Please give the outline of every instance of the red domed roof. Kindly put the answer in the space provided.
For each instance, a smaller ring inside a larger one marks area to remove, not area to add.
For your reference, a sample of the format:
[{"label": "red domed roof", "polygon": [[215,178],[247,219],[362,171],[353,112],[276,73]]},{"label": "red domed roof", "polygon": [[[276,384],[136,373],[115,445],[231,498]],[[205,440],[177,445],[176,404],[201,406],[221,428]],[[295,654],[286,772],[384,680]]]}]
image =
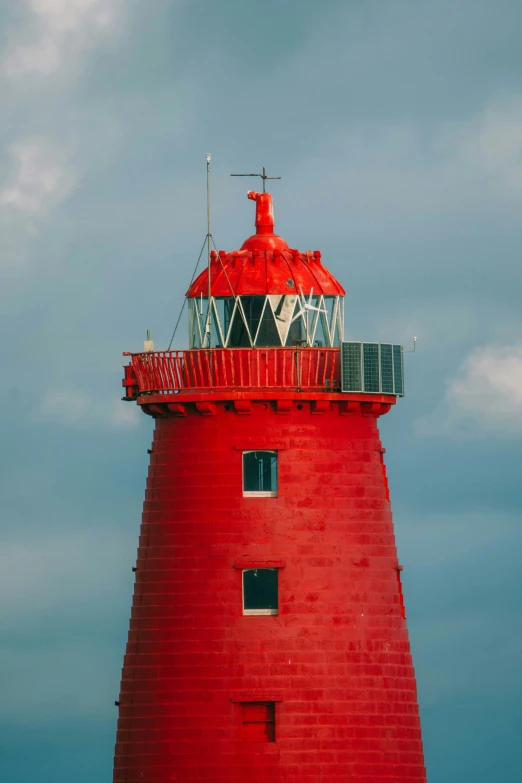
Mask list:
[{"label": "red domed roof", "polygon": [[[240,250],[229,253],[212,251],[210,267],[212,296],[222,297],[245,295],[289,294],[294,293],[309,294],[313,291],[314,295],[345,296],[345,290],[321,263],[321,255],[319,251],[301,253],[291,249],[283,239],[273,233],[274,224],[271,194],[250,192],[247,196],[256,201],[256,234],[247,239]],[[208,296],[208,270],[204,270],[189,288],[186,297]]]}]

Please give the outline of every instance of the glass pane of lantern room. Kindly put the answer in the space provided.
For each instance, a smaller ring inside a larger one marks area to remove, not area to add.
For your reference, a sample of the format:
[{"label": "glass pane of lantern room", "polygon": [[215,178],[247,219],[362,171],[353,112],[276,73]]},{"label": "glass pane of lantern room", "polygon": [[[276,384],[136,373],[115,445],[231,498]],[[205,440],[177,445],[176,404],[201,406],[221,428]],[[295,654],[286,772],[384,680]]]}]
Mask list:
[{"label": "glass pane of lantern room", "polygon": [[[297,344],[297,343],[306,341],[306,331],[304,322],[302,316],[298,316],[291,324],[289,330],[286,342],[286,346],[292,346]],[[299,309],[299,302],[296,308]]]},{"label": "glass pane of lantern room", "polygon": [[219,320],[219,322],[223,339],[226,342],[230,327],[235,305],[235,298],[231,296],[229,297],[215,297],[213,301],[215,311]]},{"label": "glass pane of lantern room", "polygon": [[339,347],[343,338],[343,317],[344,297],[334,297],[334,300],[338,298],[338,303],[337,307],[334,311],[335,315],[335,323],[331,325],[332,341],[332,347]]},{"label": "glass pane of lantern room", "polygon": [[224,313],[224,320],[222,323],[222,327],[224,335],[226,341],[229,334],[231,324],[234,314],[234,310],[236,306],[236,301],[232,298],[227,298],[223,300],[224,306],[223,305]]},{"label": "glass pane of lantern room", "polygon": [[216,313],[213,309],[211,325],[212,329],[212,339],[211,346],[214,348],[224,348],[223,339],[220,332],[217,321]]},{"label": "glass pane of lantern room", "polygon": [[[328,347],[330,343],[328,331],[327,316],[325,312],[318,312],[313,314],[317,316],[313,345],[316,347]],[[324,307],[320,308],[324,310]]]},{"label": "glass pane of lantern room", "polygon": [[[196,347],[209,347],[209,337],[207,329],[208,325],[208,311],[207,309],[208,297],[200,297],[193,300],[197,310],[197,316],[199,323],[202,343]],[[221,347],[222,341],[217,324],[214,310],[212,305],[210,324],[211,328],[211,347]]]},{"label": "glass pane of lantern room", "polygon": [[200,299],[191,298],[189,301],[189,347],[192,349],[196,349],[201,348],[200,325]]},{"label": "glass pane of lantern room", "polygon": [[322,315],[326,319],[325,332],[327,329],[327,340],[326,345],[339,346],[339,331],[337,327],[337,321],[333,319],[336,317],[336,307],[337,297],[333,296],[324,296],[324,308],[327,313]]},{"label": "glass pane of lantern room", "polygon": [[225,304],[227,300],[223,297],[215,297],[213,300],[214,313],[215,317],[219,320],[221,331],[223,335],[223,339],[226,340],[228,330],[226,327],[226,306]]},{"label": "glass pane of lantern room", "polygon": [[266,298],[265,296],[242,296],[241,301],[246,320],[252,338],[254,341],[258,328]]},{"label": "glass pane of lantern room", "polygon": [[281,342],[270,304],[267,302],[261,321],[255,344],[258,346],[280,346]]},{"label": "glass pane of lantern room", "polygon": [[[227,346],[228,348],[239,347],[251,347],[251,344],[247,328],[238,302],[231,323],[228,334]],[[230,313],[234,312],[229,310]]]},{"label": "glass pane of lantern room", "polygon": [[297,295],[268,295],[269,304],[274,314],[276,326],[279,334],[281,343],[286,346],[288,333],[295,310]]},{"label": "glass pane of lantern room", "polygon": [[335,305],[337,297],[333,296],[324,296],[324,306],[327,312],[327,317],[330,328],[332,324],[332,320],[334,313]]}]

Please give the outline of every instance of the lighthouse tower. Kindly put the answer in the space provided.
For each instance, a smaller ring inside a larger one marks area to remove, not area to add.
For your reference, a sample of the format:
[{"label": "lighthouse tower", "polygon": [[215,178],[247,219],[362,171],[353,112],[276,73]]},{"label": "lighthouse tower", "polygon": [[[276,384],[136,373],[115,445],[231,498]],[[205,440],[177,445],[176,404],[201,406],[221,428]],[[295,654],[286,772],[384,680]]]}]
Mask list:
[{"label": "lighthouse tower", "polygon": [[237,252],[212,252],[209,266],[188,289],[189,350],[130,353],[124,381],[126,395],[156,420],[139,543],[131,621],[121,683],[114,777],[115,783],[348,783],[426,783],[415,680],[410,652],[385,465],[377,423],[403,393],[402,347],[390,344],[343,342],[344,289],[325,268],[319,251],[299,252],[275,234],[271,194],[248,192],[256,207],[256,231]]}]

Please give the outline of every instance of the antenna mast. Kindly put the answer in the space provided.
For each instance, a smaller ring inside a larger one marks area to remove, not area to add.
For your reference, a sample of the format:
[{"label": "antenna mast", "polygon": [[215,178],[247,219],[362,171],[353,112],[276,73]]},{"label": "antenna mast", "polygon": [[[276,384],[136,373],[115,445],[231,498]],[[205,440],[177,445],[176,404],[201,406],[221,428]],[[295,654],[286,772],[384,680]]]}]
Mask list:
[{"label": "antenna mast", "polygon": [[211,154],[206,154],[207,180],[207,255],[208,277],[208,301],[207,316],[206,333],[208,336],[208,347],[212,348],[211,327],[211,247],[210,245],[211,239],[210,193],[210,170]]}]

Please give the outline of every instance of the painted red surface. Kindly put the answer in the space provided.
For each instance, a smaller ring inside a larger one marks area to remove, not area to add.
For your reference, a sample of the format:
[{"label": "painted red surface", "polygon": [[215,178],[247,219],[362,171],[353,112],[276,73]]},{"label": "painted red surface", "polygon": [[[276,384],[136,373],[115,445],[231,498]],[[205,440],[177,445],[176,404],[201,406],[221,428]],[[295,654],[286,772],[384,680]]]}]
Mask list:
[{"label": "painted red surface", "polygon": [[[300,293],[307,295],[313,290],[314,295],[344,296],[345,292],[341,286],[322,264],[319,251],[300,253],[299,251],[263,248],[255,250],[243,249],[229,253],[213,251],[211,255],[211,288],[213,296],[231,296],[233,291],[235,295],[295,294]],[[208,274],[206,269],[193,283],[187,293],[187,297],[208,297]]]},{"label": "painted red surface", "polygon": [[[319,389],[301,391],[291,384],[281,389],[237,388],[144,390],[131,365],[125,376],[133,397],[156,421],[139,543],[131,623],[121,682],[114,783],[342,783],[425,783],[420,724],[383,454],[376,421],[396,400],[390,396],[334,393]],[[277,616],[244,616],[242,610],[242,568],[279,568],[279,612]],[[277,497],[244,497],[242,485],[242,451],[277,450],[280,476]]]},{"label": "painted red surface", "polygon": [[199,389],[280,389],[312,390],[340,389],[340,348],[283,348],[245,348],[223,349],[198,349],[186,351],[169,351],[147,352],[132,355],[130,366],[126,367],[126,376],[123,385],[134,390],[127,396],[136,397],[138,393],[188,391]]},{"label": "painted red surface", "polygon": [[[308,295],[313,291],[314,295],[345,296],[345,290],[322,264],[320,251],[308,251],[304,253],[291,249],[282,238],[274,234],[272,196],[268,193],[255,193],[250,191],[248,196],[256,201],[256,233],[244,242],[240,250],[229,253],[211,251],[211,296],[285,294],[299,293]],[[206,268],[196,279],[187,292],[187,297],[208,297],[208,272]]]},{"label": "painted red surface", "polygon": [[[257,236],[273,235],[274,224],[273,202],[271,194],[266,192],[260,193],[253,191],[247,191],[248,198],[256,202],[256,216],[255,223]],[[284,245],[288,247],[285,241],[279,238]]]},{"label": "painted red surface", "polygon": [[[397,557],[376,418],[356,413],[341,416],[338,403],[318,415],[296,395],[289,413],[277,414],[274,402],[254,402],[248,415],[238,415],[232,404],[215,402],[214,414],[204,415],[190,402],[185,416],[158,418],[156,424],[137,561],[136,586],[120,698],[115,781],[209,781],[296,782],[341,781],[425,781],[414,676],[397,577]],[[240,566],[281,561],[279,616],[272,617],[242,616]],[[245,498],[242,494],[241,450],[255,448],[279,449],[279,489],[277,498]],[[276,701],[276,742],[247,744],[240,735],[238,701]]]}]

